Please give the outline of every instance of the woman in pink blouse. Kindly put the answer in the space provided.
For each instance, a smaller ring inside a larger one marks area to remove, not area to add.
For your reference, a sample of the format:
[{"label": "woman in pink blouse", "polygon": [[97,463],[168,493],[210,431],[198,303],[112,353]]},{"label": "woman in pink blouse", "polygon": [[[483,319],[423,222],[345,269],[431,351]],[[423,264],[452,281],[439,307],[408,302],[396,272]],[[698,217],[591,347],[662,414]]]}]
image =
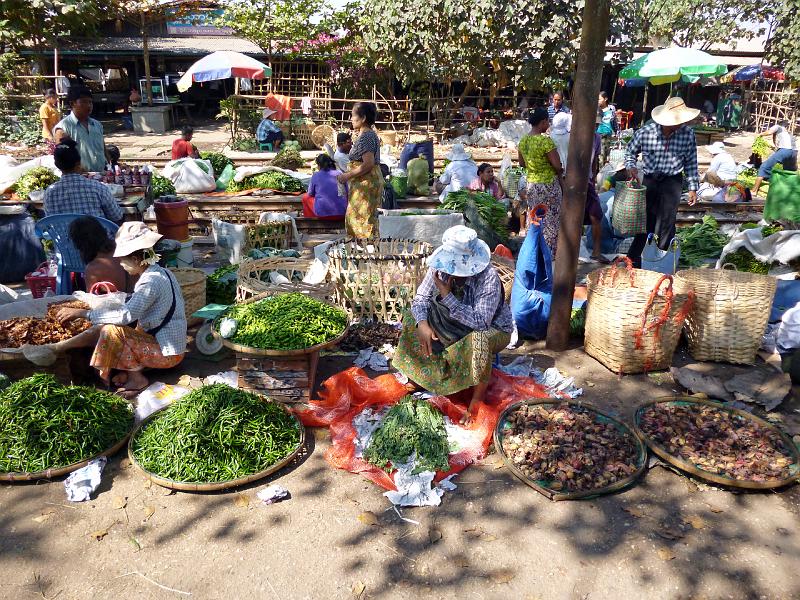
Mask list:
[{"label": "woman in pink blouse", "polygon": [[477,169],[477,177],[469,184],[468,189],[475,191],[482,191],[491,194],[497,200],[502,200],[505,196],[505,192],[500,181],[494,177],[493,167],[487,163],[481,163]]}]

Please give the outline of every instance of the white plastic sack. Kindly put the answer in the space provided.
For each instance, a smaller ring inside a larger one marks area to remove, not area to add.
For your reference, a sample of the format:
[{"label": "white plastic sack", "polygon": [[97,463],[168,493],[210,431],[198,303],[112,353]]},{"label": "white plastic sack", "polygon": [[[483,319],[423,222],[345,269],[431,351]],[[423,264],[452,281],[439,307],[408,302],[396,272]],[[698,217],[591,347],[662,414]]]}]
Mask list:
[{"label": "white plastic sack", "polygon": [[245,225],[239,225],[225,222],[218,219],[212,219],[212,231],[216,247],[218,252],[223,259],[227,259],[232,264],[238,264],[241,260],[247,233]]},{"label": "white plastic sack", "polygon": [[506,152],[503,157],[500,167],[500,176],[501,180],[502,180],[507,170],[513,166],[513,161],[510,153]]},{"label": "white plastic sack", "polygon": [[786,264],[800,256],[800,230],[787,230],[775,233],[763,239],[760,227],[743,231],[734,235],[723,249],[720,257],[715,268],[721,268],[725,263],[725,256],[743,247],[750,251],[758,261],[767,263],[778,262]]},{"label": "white plastic sack", "polygon": [[88,304],[92,310],[97,309],[120,309],[125,305],[126,299],[126,292],[117,292],[99,295],[89,293],[81,291],[77,291],[72,294],[76,299]]},{"label": "white plastic sack", "polygon": [[[180,160],[171,162],[166,165],[162,172],[164,176],[171,180],[178,194],[194,194],[208,192],[216,190],[216,182],[213,170],[209,161],[203,161],[191,159],[182,159]],[[204,171],[197,163],[201,162],[208,167],[208,172]]]},{"label": "white plastic sack", "polygon": [[530,134],[532,127],[526,120],[518,119],[514,120],[503,121],[499,126],[498,131],[502,134],[506,141],[518,145],[520,140],[526,135]]}]

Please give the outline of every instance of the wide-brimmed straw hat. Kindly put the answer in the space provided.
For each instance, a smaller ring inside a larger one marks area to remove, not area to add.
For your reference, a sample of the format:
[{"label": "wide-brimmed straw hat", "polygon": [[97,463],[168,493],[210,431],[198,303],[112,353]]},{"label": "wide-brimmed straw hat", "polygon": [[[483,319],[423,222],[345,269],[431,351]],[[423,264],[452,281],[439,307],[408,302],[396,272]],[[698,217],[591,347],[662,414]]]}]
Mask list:
[{"label": "wide-brimmed straw hat", "polygon": [[469,277],[481,273],[489,265],[491,258],[490,250],[487,244],[477,237],[476,230],[460,225],[447,229],[442,236],[442,245],[433,252],[427,259],[428,266],[456,277]]},{"label": "wide-brimmed straw hat", "polygon": [[113,257],[122,257],[127,256],[139,250],[151,248],[164,236],[151,230],[142,222],[125,222],[119,228],[115,236],[116,246]]},{"label": "wide-brimmed straw hat", "polygon": [[651,114],[654,121],[663,126],[675,126],[684,124],[693,120],[702,112],[698,109],[689,108],[685,103],[683,99],[679,97],[671,97],[662,105],[657,106],[653,109]]},{"label": "wide-brimmed straw hat", "polygon": [[460,143],[455,143],[452,147],[450,151],[446,156],[446,158],[452,161],[465,160],[471,159],[471,155],[466,151],[464,145]]},{"label": "wide-brimmed straw hat", "polygon": [[724,142],[720,141],[716,142],[706,146],[706,150],[712,155],[716,155],[727,151]]},{"label": "wide-brimmed straw hat", "polygon": [[278,112],[269,108],[264,108],[262,111],[262,118],[268,118],[275,114]]}]

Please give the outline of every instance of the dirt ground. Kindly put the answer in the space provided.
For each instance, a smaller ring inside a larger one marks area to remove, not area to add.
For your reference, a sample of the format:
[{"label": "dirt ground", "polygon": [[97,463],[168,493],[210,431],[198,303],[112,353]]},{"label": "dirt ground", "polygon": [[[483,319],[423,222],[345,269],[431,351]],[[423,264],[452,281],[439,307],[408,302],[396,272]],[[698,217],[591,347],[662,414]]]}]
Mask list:
[{"label": "dirt ground", "polygon": [[[150,484],[120,453],[110,461],[95,500],[75,505],[66,500],[62,481],[0,486],[0,571],[3,575],[2,599],[160,599],[164,598],[301,600],[321,598],[552,599],[650,598],[800,598],[800,487],[769,493],[736,493],[713,488],[660,467],[653,467],[635,487],[619,494],[586,501],[552,503],[513,477],[493,453],[455,479],[459,489],[445,494],[441,507],[402,510],[403,521],[375,485],[354,474],[333,469],[323,458],[329,440],[326,430],[314,430],[300,459],[272,478],[226,493],[175,493]],[[532,355],[539,367],[557,366],[585,388],[584,400],[629,419],[639,404],[677,390],[667,374],[616,377],[577,348],[557,355],[529,344],[516,351]],[[173,383],[181,374],[206,375],[231,367],[230,359],[212,363],[191,354],[181,367],[158,378]],[[273,480],[289,488],[291,499],[271,506],[259,505],[255,492]],[[791,434],[800,433],[796,399],[778,408]],[[349,365],[352,357],[322,358],[322,378]]]}]

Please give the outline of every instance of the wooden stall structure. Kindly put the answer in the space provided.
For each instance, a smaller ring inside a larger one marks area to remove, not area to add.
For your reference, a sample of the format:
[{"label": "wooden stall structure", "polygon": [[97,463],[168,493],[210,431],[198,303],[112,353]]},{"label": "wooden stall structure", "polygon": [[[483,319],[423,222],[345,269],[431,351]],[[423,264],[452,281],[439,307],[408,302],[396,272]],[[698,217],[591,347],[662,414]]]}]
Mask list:
[{"label": "wooden stall structure", "polygon": [[750,89],[745,91],[744,98],[744,111],[747,116],[746,122],[752,125],[756,131],[763,131],[780,121],[786,120],[789,124],[789,129],[792,134],[800,133],[800,93],[792,83],[783,81],[765,81],[763,89]]}]

